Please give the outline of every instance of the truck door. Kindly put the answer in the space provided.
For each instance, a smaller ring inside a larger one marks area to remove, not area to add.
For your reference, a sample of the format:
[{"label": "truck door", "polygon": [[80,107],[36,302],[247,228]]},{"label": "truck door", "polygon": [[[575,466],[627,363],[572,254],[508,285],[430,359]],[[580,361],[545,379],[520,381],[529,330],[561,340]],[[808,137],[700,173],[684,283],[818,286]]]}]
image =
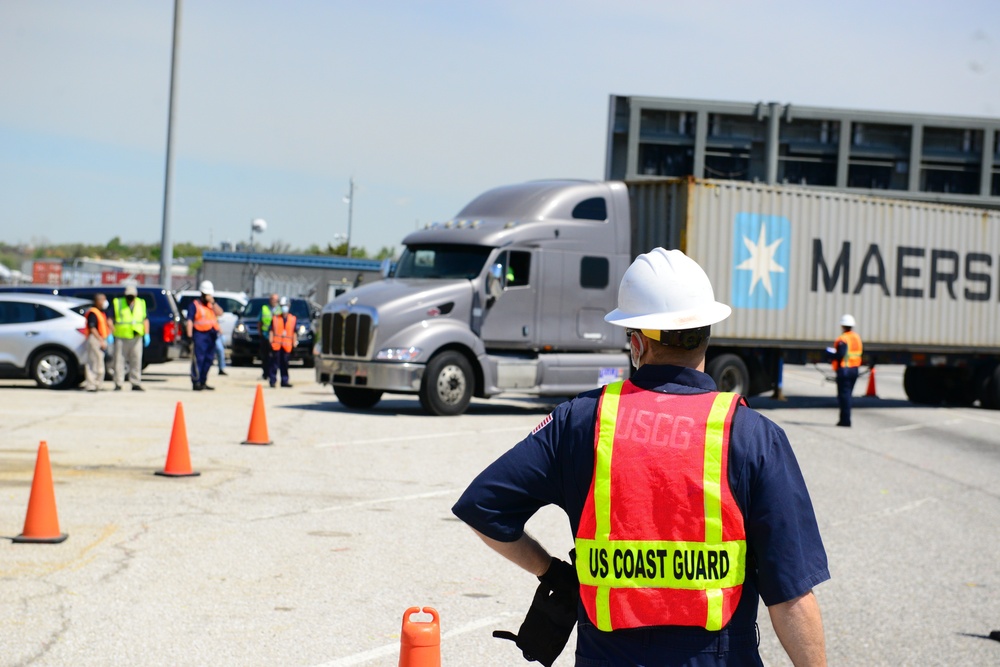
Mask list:
[{"label": "truck door", "polygon": [[503,292],[487,311],[482,329],[482,338],[487,347],[528,348],[534,347],[538,341],[537,322],[537,263],[533,261],[533,252],[525,250],[509,250],[500,254],[493,263],[501,263]]}]

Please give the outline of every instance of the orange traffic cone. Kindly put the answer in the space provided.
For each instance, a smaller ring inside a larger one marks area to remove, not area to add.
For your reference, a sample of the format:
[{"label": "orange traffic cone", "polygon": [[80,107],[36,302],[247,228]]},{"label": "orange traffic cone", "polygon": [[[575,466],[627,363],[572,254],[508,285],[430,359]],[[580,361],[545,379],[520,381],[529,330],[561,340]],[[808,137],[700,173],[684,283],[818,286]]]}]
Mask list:
[{"label": "orange traffic cone", "polygon": [[876,391],[876,370],[874,366],[871,366],[869,374],[869,378],[865,395],[865,397],[869,397],[878,398]]},{"label": "orange traffic cone", "polygon": [[66,540],[69,534],[60,533],[47,442],[41,441],[39,446],[25,522],[22,534],[12,539],[13,543],[60,543]]},{"label": "orange traffic cone", "polygon": [[247,445],[269,445],[273,444],[268,435],[263,393],[262,386],[258,382],[247,439],[241,443]]},{"label": "orange traffic cone", "polygon": [[155,472],[156,475],[171,477],[198,476],[200,472],[193,471],[191,466],[185,420],[182,403],[178,402],[176,406],[173,428],[164,470]]},{"label": "orange traffic cone", "polygon": [[[439,614],[435,609],[428,607],[411,607],[404,612],[401,634],[401,646],[398,667],[441,667]],[[413,614],[422,612],[432,616],[432,620],[428,622],[412,622],[409,617]]]}]

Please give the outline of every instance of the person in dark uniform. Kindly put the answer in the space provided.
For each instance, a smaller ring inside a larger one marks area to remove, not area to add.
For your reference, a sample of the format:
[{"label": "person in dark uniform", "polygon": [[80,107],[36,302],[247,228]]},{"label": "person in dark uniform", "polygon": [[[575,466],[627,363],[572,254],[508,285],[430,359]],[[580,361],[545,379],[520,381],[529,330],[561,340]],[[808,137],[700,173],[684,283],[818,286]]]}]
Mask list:
[{"label": "person in dark uniform", "polygon": [[187,332],[192,341],[192,388],[196,391],[215,389],[207,384],[207,378],[213,362],[216,350],[216,339],[220,334],[220,327],[217,317],[223,314],[223,310],[214,300],[214,286],[212,282],[205,280],[200,285],[201,296],[193,301],[188,310],[188,318],[186,324]]},{"label": "person in dark uniform", "polygon": [[292,350],[297,346],[298,342],[296,317],[290,311],[291,304],[287,297],[281,297],[272,320],[269,338],[271,345],[271,363],[269,371],[269,387],[275,387],[279,373],[282,387],[292,387],[289,378],[289,362]]},{"label": "person in dark uniform", "polygon": [[270,337],[270,329],[274,313],[279,304],[279,296],[275,293],[271,293],[268,304],[263,304],[258,319],[258,330],[260,334],[259,353],[261,359],[262,379],[268,379],[270,371],[272,351]]},{"label": "person in dark uniform", "polygon": [[849,314],[844,314],[840,321],[842,333],[834,342],[833,347],[826,350],[831,358],[832,367],[836,374],[837,394],[839,409],[839,419],[836,426],[851,427],[852,392],[859,376],[859,368],[862,362],[863,348],[860,336],[853,330],[856,325],[855,318]]},{"label": "person in dark uniform", "polygon": [[[825,644],[820,608],[811,589],[831,576],[807,488],[784,431],[734,394],[718,393],[712,379],[703,372],[711,325],[727,318],[732,309],[716,301],[707,274],[681,251],[658,248],[638,257],[622,278],[617,308],[605,320],[626,330],[635,373],[629,381],[613,383],[561,404],[524,439],[478,475],[452,509],[489,547],[541,579],[539,590],[518,635],[497,635],[516,640],[527,657],[551,666],[577,620],[576,665],[595,666],[760,665],[756,620],[759,598],[764,601],[777,636],[795,665],[825,666]],[[553,557],[523,529],[530,516],[547,503],[558,505],[567,513],[576,541],[574,566]],[[566,600],[576,608],[566,625],[553,621]]]}]

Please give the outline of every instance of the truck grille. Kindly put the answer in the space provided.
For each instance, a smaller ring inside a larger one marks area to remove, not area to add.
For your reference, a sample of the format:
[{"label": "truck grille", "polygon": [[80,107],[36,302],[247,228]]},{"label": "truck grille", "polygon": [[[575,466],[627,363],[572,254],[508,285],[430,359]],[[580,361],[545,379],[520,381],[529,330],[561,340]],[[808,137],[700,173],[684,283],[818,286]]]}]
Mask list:
[{"label": "truck grille", "polygon": [[368,357],[372,331],[372,317],[368,314],[352,312],[329,312],[323,314],[322,323],[323,339],[321,348],[323,353],[337,356],[360,357]]}]

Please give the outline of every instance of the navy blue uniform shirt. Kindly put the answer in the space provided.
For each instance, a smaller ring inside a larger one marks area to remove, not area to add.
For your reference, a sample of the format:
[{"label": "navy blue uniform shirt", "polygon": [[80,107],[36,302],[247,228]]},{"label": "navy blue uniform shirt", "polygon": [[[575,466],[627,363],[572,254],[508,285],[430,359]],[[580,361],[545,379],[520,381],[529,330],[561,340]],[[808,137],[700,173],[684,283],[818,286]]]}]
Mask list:
[{"label": "navy blue uniform shirt", "polygon": [[[828,563],[809,495],[793,452],[783,429],[755,411],[741,404],[733,416],[728,475],[733,495],[744,517],[748,556],[747,572],[741,600],[729,625],[720,633],[674,626],[602,632],[591,626],[581,603],[579,610],[577,665],[643,665],[760,664],[756,649],[756,618],[759,596],[768,606],[794,599],[830,577]],[[543,505],[554,504],[566,510],[575,537],[594,471],[594,433],[601,390],[590,391],[557,407],[544,424],[480,473],[452,509],[457,517],[488,537],[507,542],[519,539],[529,518]],[[643,389],[673,394],[696,394],[717,390],[712,379],[702,372],[682,367],[645,365],[632,376],[632,382]]]}]

